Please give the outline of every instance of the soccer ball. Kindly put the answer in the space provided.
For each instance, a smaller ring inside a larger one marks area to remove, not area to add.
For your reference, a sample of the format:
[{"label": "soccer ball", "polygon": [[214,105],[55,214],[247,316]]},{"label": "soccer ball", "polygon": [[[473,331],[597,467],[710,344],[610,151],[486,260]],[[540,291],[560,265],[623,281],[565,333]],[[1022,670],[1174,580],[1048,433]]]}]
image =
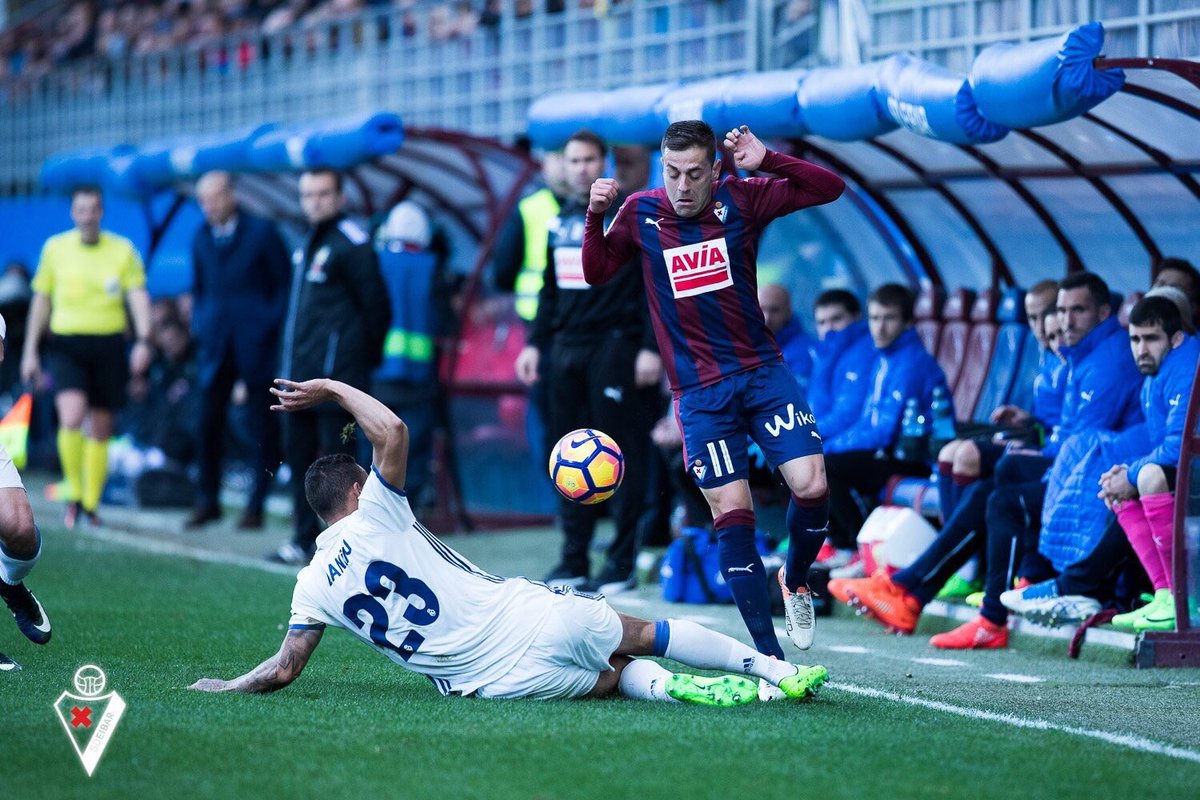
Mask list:
[{"label": "soccer ball", "polygon": [[552,449],[549,461],[549,474],[560,495],[571,501],[584,504],[596,504],[609,499],[620,486],[624,473],[624,461],[620,448],[612,438],[600,431],[586,428],[573,431],[562,437]]}]

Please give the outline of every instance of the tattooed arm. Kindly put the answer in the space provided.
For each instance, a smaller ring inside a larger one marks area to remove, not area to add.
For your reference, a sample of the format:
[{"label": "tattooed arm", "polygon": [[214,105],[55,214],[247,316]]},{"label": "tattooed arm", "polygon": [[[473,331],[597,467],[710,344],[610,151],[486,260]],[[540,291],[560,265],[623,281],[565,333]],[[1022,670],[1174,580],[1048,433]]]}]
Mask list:
[{"label": "tattooed arm", "polygon": [[285,687],[299,676],[322,637],[323,628],[298,628],[289,630],[278,653],[265,661],[252,671],[231,681],[207,678],[199,680],[187,688],[198,691],[220,692],[269,693]]}]

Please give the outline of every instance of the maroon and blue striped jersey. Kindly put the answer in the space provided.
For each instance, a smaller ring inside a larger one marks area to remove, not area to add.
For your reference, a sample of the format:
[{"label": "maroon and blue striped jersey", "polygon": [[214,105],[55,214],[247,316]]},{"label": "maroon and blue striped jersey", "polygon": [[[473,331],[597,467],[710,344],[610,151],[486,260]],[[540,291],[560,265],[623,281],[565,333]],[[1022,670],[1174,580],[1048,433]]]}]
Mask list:
[{"label": "maroon and blue striped jersey", "polygon": [[760,236],[769,221],[803,208],[831,202],[840,196],[845,184],[836,174],[799,159],[768,150],[760,169],[782,177],[725,178],[714,184],[710,202],[693,218],[676,215],[664,188],[635,193],[624,202],[606,233],[602,216],[588,211],[583,242],[583,273],[588,284],[600,284],[612,279],[633,256],[639,256],[650,312],[660,351],[674,394],[711,385],[729,376],[782,359],[778,345],[765,323],[758,299],[756,255]]}]

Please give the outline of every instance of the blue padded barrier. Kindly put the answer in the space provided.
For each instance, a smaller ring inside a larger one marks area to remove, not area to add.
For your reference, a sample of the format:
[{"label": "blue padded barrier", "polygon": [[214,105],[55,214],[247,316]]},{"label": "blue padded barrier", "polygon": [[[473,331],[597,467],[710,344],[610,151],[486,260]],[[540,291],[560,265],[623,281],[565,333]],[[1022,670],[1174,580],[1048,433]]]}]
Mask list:
[{"label": "blue padded barrier", "polygon": [[109,148],[92,148],[69,151],[49,156],[41,167],[40,182],[42,186],[51,191],[66,192],[81,184],[94,184],[111,190],[121,181],[113,168],[113,158],[125,160],[137,151],[132,145],[124,144]]},{"label": "blue padded barrier", "polygon": [[798,99],[801,127],[805,130],[831,139],[845,141],[862,139],[880,135],[894,129],[898,125],[885,112],[877,95],[876,81],[879,64],[874,63],[848,68],[820,68],[810,71],[801,82],[798,92]]},{"label": "blue padded barrier", "polygon": [[761,136],[796,136],[806,132],[801,128],[797,90],[805,73],[801,71],[784,70],[768,72],[730,76],[688,84],[666,92],[658,103],[664,124],[683,119],[702,119],[712,126],[719,139],[729,130],[743,124]]},{"label": "blue padded barrier", "polygon": [[248,151],[252,142],[277,127],[273,122],[233,133],[207,137],[178,137],[149,143],[139,147],[134,167],[140,182],[149,187],[165,187],[177,180],[195,178],[211,170],[223,170],[237,173],[249,169]]},{"label": "blue padded barrier", "polygon": [[1054,124],[1082,114],[1120,89],[1126,79],[1122,70],[1095,70],[1092,60],[1101,54],[1104,40],[1104,29],[1100,22],[1088,22],[1059,37],[1020,44],[1003,43],[992,45],[979,54],[972,66],[970,80],[980,112],[992,122],[1013,127],[1030,127]]},{"label": "blue padded barrier", "polygon": [[994,142],[1007,135],[1009,128],[988,121],[979,112],[969,83],[963,75],[906,54],[890,56],[879,67],[876,83],[879,101],[887,115],[896,123],[920,135],[958,144],[976,144]]},{"label": "blue padded barrier", "polygon": [[276,128],[260,136],[249,145],[247,160],[252,169],[260,171],[283,171],[319,167],[345,169],[365,160],[397,150],[403,140],[403,129],[398,115],[387,113],[355,116],[330,122],[322,122]]}]

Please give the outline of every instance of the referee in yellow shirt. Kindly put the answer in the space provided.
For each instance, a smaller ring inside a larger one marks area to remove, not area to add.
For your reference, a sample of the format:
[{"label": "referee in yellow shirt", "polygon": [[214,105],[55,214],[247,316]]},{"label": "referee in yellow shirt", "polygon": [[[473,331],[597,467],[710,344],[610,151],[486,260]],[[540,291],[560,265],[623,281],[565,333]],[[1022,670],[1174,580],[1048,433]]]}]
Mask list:
[{"label": "referee in yellow shirt", "polygon": [[[47,324],[53,336],[47,344],[46,359],[54,390],[59,421],[58,450],[69,497],[65,525],[73,529],[81,511],[92,525],[99,525],[96,512],[107,475],[107,447],[113,432],[114,414],[124,405],[130,372],[140,375],[147,371],[153,354],[148,339],[150,331],[150,300],[145,288],[145,269],[131,241],[100,229],[104,204],[99,187],[85,186],[73,190],[70,213],[75,229],[51,237],[44,245],[32,285],[33,293],[21,366],[21,379],[31,386],[40,386],[42,373],[39,349]],[[127,359],[125,335],[130,319],[137,339]]]}]

